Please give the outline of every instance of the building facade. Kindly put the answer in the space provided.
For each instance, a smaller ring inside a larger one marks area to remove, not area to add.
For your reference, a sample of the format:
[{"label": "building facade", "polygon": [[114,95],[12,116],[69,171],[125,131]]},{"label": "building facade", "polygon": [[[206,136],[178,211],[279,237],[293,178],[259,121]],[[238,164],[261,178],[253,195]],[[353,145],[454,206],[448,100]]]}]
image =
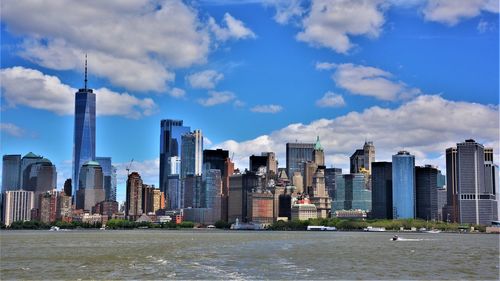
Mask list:
[{"label": "building facade", "polygon": [[437,168],[430,165],[426,165],[423,167],[415,167],[416,189],[416,218],[427,220],[438,220],[438,188],[437,181],[439,172]]},{"label": "building facade", "polygon": [[198,176],[202,174],[203,154],[203,136],[201,130],[194,130],[193,132],[182,135],[181,140],[182,140],[181,147],[181,178],[185,178],[187,174],[188,175],[196,175]]},{"label": "building facade", "polygon": [[337,188],[336,193],[336,199],[333,203],[332,209],[335,211],[344,210],[363,210],[367,212],[371,211],[371,191],[366,188],[366,179],[367,175],[360,173],[355,174],[350,174],[338,175],[336,179]]},{"label": "building facade", "polygon": [[372,211],[371,216],[376,219],[392,219],[393,204],[392,183],[392,162],[372,162]]},{"label": "building facade", "polygon": [[105,194],[103,182],[104,177],[103,176],[102,168],[97,161],[88,161],[82,166],[80,170],[79,181],[80,181],[76,199],[76,208],[91,211],[96,204],[105,200]]},{"label": "building facade", "polygon": [[112,165],[112,161],[111,157],[96,157],[96,162],[98,162],[102,168],[103,174],[103,182],[105,193],[105,200],[110,201],[116,201],[116,190],[117,186],[116,177],[116,167]]},{"label": "building facade", "polygon": [[21,155],[17,154],[18,155],[3,155],[2,170],[2,192],[21,189]]},{"label": "building facade", "polygon": [[350,158],[350,173],[361,173],[365,171],[369,174],[371,174],[371,163],[375,161],[375,148],[372,141],[365,141],[363,149],[357,149]]},{"label": "building facade", "polygon": [[138,172],[132,172],[128,177],[127,181],[126,190],[125,215],[129,219],[135,220],[138,218],[144,213],[142,207],[142,192],[143,182]]},{"label": "building facade", "polygon": [[393,219],[411,219],[415,218],[415,157],[406,151],[401,151],[392,156],[392,179],[393,187],[392,191],[393,195]]},{"label": "building facade", "polygon": [[342,169],[338,168],[326,168],[324,172],[325,174],[325,182],[326,188],[328,195],[332,200],[332,201],[335,200],[336,182],[336,176],[342,174]]},{"label": "building facade", "polygon": [[[286,143],[286,169],[287,175],[294,175],[295,172],[303,173],[304,165],[307,161],[313,161],[313,157],[314,145],[313,143]],[[292,183],[295,184],[295,182]]]},{"label": "building facade", "polygon": [[3,194],[4,210],[3,214],[4,216],[3,221],[6,226],[10,226],[13,222],[18,221],[31,221],[31,212],[35,205],[35,201],[34,192],[21,190],[17,190],[15,191],[7,191]]}]

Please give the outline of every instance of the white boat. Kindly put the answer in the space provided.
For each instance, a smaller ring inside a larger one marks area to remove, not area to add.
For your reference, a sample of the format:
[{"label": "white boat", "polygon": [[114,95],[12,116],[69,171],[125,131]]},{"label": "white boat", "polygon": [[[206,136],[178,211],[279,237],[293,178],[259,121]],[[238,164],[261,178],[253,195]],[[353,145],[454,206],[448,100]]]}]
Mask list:
[{"label": "white boat", "polygon": [[50,231],[59,231],[60,229],[60,228],[56,226],[52,226],[49,230]]},{"label": "white boat", "polygon": [[383,227],[376,227],[368,226],[368,227],[363,229],[364,231],[371,232],[384,232],[387,230]]},{"label": "white boat", "polygon": [[427,231],[426,232],[426,233],[437,234],[437,233],[441,233],[441,230],[429,230]]},{"label": "white boat", "polygon": [[336,227],[322,226],[308,226],[307,229],[307,231],[335,231],[337,230]]}]

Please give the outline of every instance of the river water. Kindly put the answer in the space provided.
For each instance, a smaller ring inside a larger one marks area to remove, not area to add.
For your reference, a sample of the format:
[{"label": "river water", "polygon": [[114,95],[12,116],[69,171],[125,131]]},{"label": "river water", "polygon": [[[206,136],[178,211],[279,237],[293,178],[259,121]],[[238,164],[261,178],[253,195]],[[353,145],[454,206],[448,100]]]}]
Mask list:
[{"label": "river water", "polygon": [[256,232],[207,230],[157,230],[79,231],[0,231],[0,279],[46,279],[50,280],[69,279],[232,279],[240,280],[255,279],[406,279],[441,279],[453,280],[464,279],[475,280],[482,279],[499,280],[499,236],[483,234],[432,234],[404,233],[399,235],[406,241],[391,241],[392,233],[334,232],[289,232],[267,231]]}]

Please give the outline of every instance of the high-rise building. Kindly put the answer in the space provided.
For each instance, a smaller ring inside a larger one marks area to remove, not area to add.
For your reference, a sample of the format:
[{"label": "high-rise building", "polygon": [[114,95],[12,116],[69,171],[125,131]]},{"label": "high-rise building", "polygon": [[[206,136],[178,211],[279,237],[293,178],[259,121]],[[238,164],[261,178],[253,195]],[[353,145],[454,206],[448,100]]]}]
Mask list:
[{"label": "high-rise building", "polygon": [[116,201],[116,167],[113,166],[111,157],[96,157],[96,162],[98,162],[102,168],[103,176],[103,182],[105,193],[105,200],[110,201]]},{"label": "high-rise building", "polygon": [[67,222],[71,221],[72,213],[72,202],[71,189],[69,194],[65,194],[65,192],[59,194],[57,210],[57,220],[67,221]]},{"label": "high-rise building", "polygon": [[341,175],[342,173],[342,169],[338,168],[326,168],[324,172],[325,174],[325,182],[326,188],[328,195],[332,200],[332,202],[335,198],[336,183],[335,179],[337,175]]},{"label": "high-rise building", "polygon": [[70,196],[72,196],[72,180],[73,179],[70,178],[66,179],[64,183],[63,190],[65,194],[65,195]]},{"label": "high-rise building", "polygon": [[202,172],[203,156],[203,136],[201,130],[196,130],[193,132],[182,135],[181,140],[181,178],[185,178],[187,174],[188,175],[195,175],[199,176]]},{"label": "high-rise building", "polygon": [[35,208],[39,210],[39,195],[52,190],[57,187],[57,174],[56,167],[52,164],[50,160],[34,154],[30,152],[22,158],[21,163],[22,177],[21,175],[22,182],[22,186],[23,190],[30,191],[34,191],[35,201]]},{"label": "high-rise building", "polygon": [[438,220],[438,188],[437,184],[438,174],[438,169],[430,165],[426,165],[422,167],[417,166],[415,169],[416,187],[416,217],[421,219],[428,220]]},{"label": "high-rise building", "polygon": [[415,157],[406,151],[401,151],[392,156],[392,180],[393,186],[392,190],[393,196],[393,219],[402,219],[415,218]]},{"label": "high-rise building", "polygon": [[201,208],[204,195],[205,195],[202,189],[202,175],[194,175],[190,174],[185,177],[187,178],[182,179],[182,188],[181,195],[182,199],[180,208]]},{"label": "high-rise building", "polygon": [[313,153],[312,160],[318,167],[325,166],[325,160],[324,151],[321,145],[319,136],[317,136],[317,139],[315,143]]},{"label": "high-rise building", "polygon": [[60,195],[58,190],[54,190],[49,191],[42,193],[44,194],[39,194],[38,198],[39,202],[40,209],[39,207],[39,217],[38,219],[42,222],[47,223],[51,223],[57,220],[58,203]]},{"label": "high-rise building", "polygon": [[85,73],[84,88],[78,90],[75,95],[75,110],[73,160],[73,174],[72,181],[74,186],[73,195],[75,197],[77,192],[80,188],[79,183],[80,170],[84,163],[91,161],[95,161],[96,153],[96,95],[94,94],[92,89],[87,88],[87,63],[85,60]]},{"label": "high-rise building", "polygon": [[458,190],[457,157],[457,148],[446,148],[446,174],[447,196],[447,206],[443,210],[443,220],[451,222],[459,222],[458,199]]},{"label": "high-rise building", "polygon": [[133,172],[128,175],[126,190],[125,215],[127,218],[135,220],[140,217],[143,213],[142,204],[142,192],[143,182],[138,172]]},{"label": "high-rise building", "polygon": [[315,205],[318,213],[317,216],[319,218],[328,218],[330,214],[331,208],[331,200],[327,193],[326,189],[324,171],[323,169],[317,169],[312,179],[312,192],[308,195],[310,195],[310,202]]},{"label": "high-rise building", "polygon": [[[183,120],[175,120],[168,119],[164,120],[161,120],[160,147],[160,173],[159,177],[160,183],[160,190],[166,194],[172,193],[168,189],[169,186],[168,177],[173,174],[179,174],[181,170],[176,168],[177,172],[172,174],[173,165],[179,164],[182,160],[180,159],[181,155],[182,135],[188,134],[190,131],[190,127],[183,126]],[[170,160],[173,157],[176,157],[181,160],[179,162]]]},{"label": "high-rise building", "polygon": [[[314,144],[310,143],[286,143],[286,169],[287,175],[294,175],[295,172],[303,173],[304,165],[307,161],[312,161],[313,159]],[[293,184],[297,184],[294,181]]]},{"label": "high-rise building", "polygon": [[3,155],[2,172],[2,192],[21,189],[21,155],[17,154],[18,155]]},{"label": "high-rise building", "polygon": [[79,183],[79,188],[76,196],[76,208],[91,211],[96,204],[105,200],[105,193],[103,183],[103,175],[102,168],[97,161],[88,161],[80,168]]},{"label": "high-rise building", "polygon": [[263,182],[261,177],[252,172],[248,172],[244,174],[237,174],[230,176],[230,181],[228,201],[228,222],[235,222],[238,217],[240,222],[249,222],[248,211],[248,196],[249,192],[255,191],[262,190],[263,186],[262,187]]},{"label": "high-rise building", "polygon": [[494,221],[498,219],[498,211],[496,195],[492,189],[494,187],[488,184],[491,178],[487,180],[485,176],[485,156],[492,160],[492,153],[485,154],[485,149],[482,145],[471,139],[457,145],[456,165],[457,181],[458,215],[458,221],[461,223],[469,223],[474,224],[489,225]]},{"label": "high-rise building", "polygon": [[350,173],[361,173],[366,170],[371,175],[371,163],[375,161],[375,148],[372,141],[368,142],[365,141],[363,149],[357,149],[350,158]]},{"label": "high-rise building", "polygon": [[351,174],[337,175],[336,182],[337,187],[336,192],[335,200],[333,203],[332,209],[336,211],[341,210],[363,210],[367,212],[371,210],[371,191],[366,188],[366,175],[361,173]]},{"label": "high-rise building", "polygon": [[253,172],[258,172],[259,168],[262,167],[266,168],[266,172],[267,171],[268,157],[264,155],[260,156],[256,155],[251,155],[249,158],[249,170]]},{"label": "high-rise building", "polygon": [[393,206],[392,181],[392,162],[373,162],[372,165],[372,217],[378,219],[392,219]]},{"label": "high-rise building", "polygon": [[274,152],[262,152],[261,155],[263,156],[267,156],[267,168],[268,174],[272,174],[277,175],[278,173],[278,162],[276,158],[276,156]]},{"label": "high-rise building", "polygon": [[6,226],[10,226],[13,222],[18,221],[27,221],[31,220],[31,211],[35,205],[35,201],[34,192],[21,190],[14,191],[7,191],[3,194],[4,210],[3,214],[4,216],[3,221]]}]

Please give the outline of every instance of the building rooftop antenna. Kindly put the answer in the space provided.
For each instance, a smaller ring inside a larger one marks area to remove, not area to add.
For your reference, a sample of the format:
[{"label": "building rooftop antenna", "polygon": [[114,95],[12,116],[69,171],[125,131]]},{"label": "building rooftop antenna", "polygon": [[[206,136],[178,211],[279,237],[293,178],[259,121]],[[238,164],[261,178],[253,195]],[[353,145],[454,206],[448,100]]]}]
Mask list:
[{"label": "building rooftop antenna", "polygon": [[84,84],[84,88],[86,92],[87,89],[87,80],[88,82],[87,77],[87,52],[85,55],[85,69]]}]

